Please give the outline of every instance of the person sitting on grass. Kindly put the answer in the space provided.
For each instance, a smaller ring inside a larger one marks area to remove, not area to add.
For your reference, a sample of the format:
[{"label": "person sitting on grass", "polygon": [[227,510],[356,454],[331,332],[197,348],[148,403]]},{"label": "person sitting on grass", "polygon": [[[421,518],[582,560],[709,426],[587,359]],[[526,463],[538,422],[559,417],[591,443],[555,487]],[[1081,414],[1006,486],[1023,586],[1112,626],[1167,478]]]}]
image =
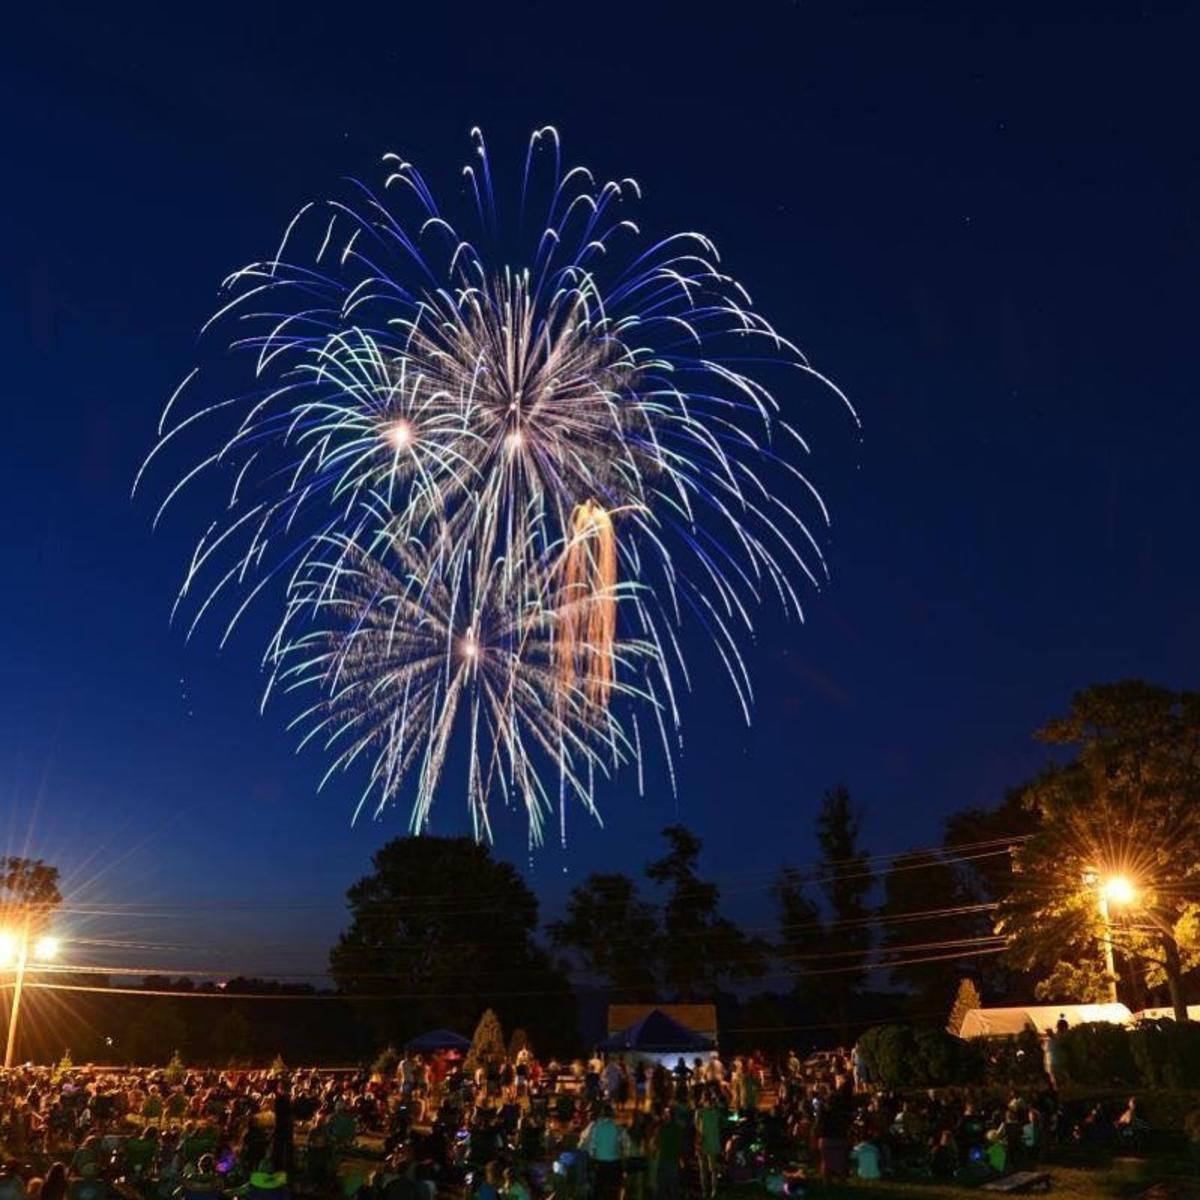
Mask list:
[{"label": "person sitting on grass", "polygon": [[990,1168],[998,1174],[1002,1175],[1008,1172],[1008,1152],[1006,1140],[1002,1129],[991,1129],[987,1135],[987,1142],[984,1157]]},{"label": "person sitting on grass", "polygon": [[184,1169],[181,1183],[174,1193],[176,1200],[209,1200],[220,1195],[222,1190],[222,1181],[217,1172],[213,1155],[206,1153],[200,1157],[194,1168],[190,1165]]},{"label": "person sitting on grass", "polygon": [[1116,1120],[1116,1129],[1118,1137],[1123,1141],[1136,1145],[1141,1143],[1150,1130],[1150,1125],[1143,1115],[1142,1110],[1136,1097],[1130,1096],[1126,1107]]},{"label": "person sitting on grass", "polygon": [[109,1184],[100,1176],[98,1164],[94,1162],[87,1162],[83,1166],[80,1174],[69,1181],[67,1195],[69,1200],[108,1200],[111,1190]]},{"label": "person sitting on grass", "polygon": [[959,1150],[953,1131],[944,1128],[938,1137],[931,1156],[931,1170],[935,1179],[944,1180],[953,1180],[960,1164]]},{"label": "person sitting on grass", "polygon": [[503,1173],[501,1194],[502,1200],[531,1200],[531,1193],[521,1173],[514,1166],[507,1166]]},{"label": "person sitting on grass", "polygon": [[854,1173],[859,1178],[870,1180],[880,1180],[883,1176],[880,1149],[870,1137],[865,1137],[854,1145],[850,1152],[850,1157],[854,1167]]},{"label": "person sitting on grass", "polygon": [[1022,1127],[1022,1145],[1023,1151],[1028,1161],[1035,1162],[1040,1158],[1045,1142],[1045,1125],[1044,1118],[1040,1110],[1036,1106],[1031,1106],[1026,1110],[1024,1123]]},{"label": "person sitting on grass", "polygon": [[500,1200],[500,1192],[499,1188],[500,1174],[499,1164],[493,1161],[488,1163],[484,1169],[481,1179],[474,1192],[474,1200]]}]

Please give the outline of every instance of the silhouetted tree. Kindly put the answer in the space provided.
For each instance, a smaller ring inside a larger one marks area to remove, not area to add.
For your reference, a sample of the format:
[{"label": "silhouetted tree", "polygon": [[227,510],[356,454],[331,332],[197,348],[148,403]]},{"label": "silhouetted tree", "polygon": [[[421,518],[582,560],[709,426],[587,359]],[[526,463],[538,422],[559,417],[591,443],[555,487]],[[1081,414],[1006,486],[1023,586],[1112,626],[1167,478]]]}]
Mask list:
[{"label": "silhouetted tree", "polygon": [[682,826],[670,826],[662,832],[669,846],[665,856],[649,864],[645,873],[651,881],[667,889],[662,918],[662,959],[665,984],[682,1000],[713,999],[723,982],[757,978],[765,971],[767,946],[761,940],[747,937],[735,923],[719,914],[719,890],[717,885],[701,879],[695,874],[702,842]]},{"label": "silhouetted tree", "polygon": [[847,787],[840,785],[825,793],[818,813],[816,835],[822,858],[817,878],[829,912],[828,939],[830,958],[818,969],[827,973],[813,976],[809,986],[812,993],[820,997],[826,1010],[845,1036],[866,978],[867,962],[873,940],[867,899],[874,882],[867,855],[859,843],[860,816],[853,805]]},{"label": "silhouetted tree", "polygon": [[468,838],[400,837],[385,844],[373,857],[373,871],[353,885],[347,893],[353,920],[330,954],[331,971],[341,992],[350,997],[395,996],[393,1001],[363,1001],[381,1043],[400,1043],[433,1025],[471,1029],[483,1008],[493,1007],[503,1022],[537,1029],[550,1054],[571,1048],[575,1040],[576,1002],[566,977],[537,943],[538,906],[536,897],[510,864],[493,859],[488,848]]},{"label": "silhouetted tree", "polygon": [[779,931],[776,954],[784,970],[792,980],[793,992],[797,999],[807,1003],[819,998],[814,994],[812,971],[820,966],[829,949],[828,935],[818,904],[808,895],[806,879],[794,868],[784,867],[771,886],[769,894],[776,905]]},{"label": "silhouetted tree", "polygon": [[655,907],[639,897],[636,882],[625,875],[594,873],[570,892],[564,918],[548,925],[549,936],[556,947],[575,951],[585,969],[602,978],[617,999],[628,1001],[653,1000],[657,995],[656,966],[660,950],[660,931]]},{"label": "silhouetted tree", "polygon": [[893,982],[913,994],[913,1015],[924,1020],[942,1020],[948,1014],[961,973],[979,959],[979,950],[992,950],[990,910],[981,909],[954,866],[937,853],[908,853],[894,858],[883,878],[883,899],[878,915],[888,919],[881,922],[880,944],[890,965],[890,976]]}]

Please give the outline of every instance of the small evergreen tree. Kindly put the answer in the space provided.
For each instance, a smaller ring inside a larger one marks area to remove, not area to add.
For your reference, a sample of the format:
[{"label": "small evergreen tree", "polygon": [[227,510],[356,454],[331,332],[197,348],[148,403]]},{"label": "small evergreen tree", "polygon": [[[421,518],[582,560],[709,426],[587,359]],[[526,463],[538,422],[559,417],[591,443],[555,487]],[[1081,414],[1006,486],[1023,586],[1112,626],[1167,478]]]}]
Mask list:
[{"label": "small evergreen tree", "polygon": [[518,1027],[514,1030],[509,1042],[507,1051],[509,1059],[515,1061],[523,1050],[532,1050],[525,1028]]},{"label": "small evergreen tree", "polygon": [[186,1068],[178,1049],[175,1049],[164,1071],[165,1078],[174,1087],[182,1083],[186,1073]]},{"label": "small evergreen tree", "polygon": [[967,1011],[982,1007],[982,997],[974,980],[969,977],[964,977],[960,981],[951,1009],[946,1030],[954,1036],[959,1036]]},{"label": "small evergreen tree", "polygon": [[464,1063],[465,1068],[469,1071],[473,1071],[479,1066],[502,1060],[507,1052],[501,1024],[494,1010],[488,1008],[483,1013],[475,1030],[472,1042]]},{"label": "small evergreen tree", "polygon": [[64,1050],[62,1057],[56,1066],[53,1073],[53,1079],[55,1084],[70,1074],[74,1066],[71,1054],[69,1048]]},{"label": "small evergreen tree", "polygon": [[385,1080],[394,1077],[399,1065],[400,1057],[394,1046],[389,1045],[381,1051],[374,1061],[372,1068],[373,1073]]}]

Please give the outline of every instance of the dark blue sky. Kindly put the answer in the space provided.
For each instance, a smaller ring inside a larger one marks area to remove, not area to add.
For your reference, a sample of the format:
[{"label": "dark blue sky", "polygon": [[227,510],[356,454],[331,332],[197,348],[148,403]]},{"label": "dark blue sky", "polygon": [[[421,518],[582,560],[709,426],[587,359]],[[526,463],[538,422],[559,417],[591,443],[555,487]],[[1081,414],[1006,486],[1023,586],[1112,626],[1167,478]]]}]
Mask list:
[{"label": "dark blue sky", "polygon": [[[371,177],[382,152],[399,149],[445,189],[455,187],[471,124],[484,125],[494,156],[517,155],[534,125],[557,124],[571,159],[641,181],[652,221],[708,231],[762,310],[852,396],[865,422],[861,438],[833,407],[798,397],[798,424],[815,432],[814,474],[833,510],[830,587],[810,598],[803,628],[764,615],[751,657],[758,714],[750,731],[699,644],[696,692],[687,700],[678,800],[657,775],[643,800],[626,777],[604,794],[605,830],[574,817],[567,851],[551,845],[533,858],[530,878],[553,907],[569,882],[601,864],[636,870],[665,822],[684,820],[707,840],[706,867],[726,885],[734,912],[762,919],[762,885],[780,862],[812,859],[811,819],[822,790],[843,779],[866,809],[867,846],[876,852],[932,843],[951,809],[995,800],[1041,761],[1029,732],[1086,682],[1137,674],[1173,685],[1195,684],[1200,656],[1196,369],[1200,228],[1194,54],[1200,28],[1195,6],[1162,4],[748,3],[481,4],[255,5],[43,5],[7,20],[0,84],[5,123],[0,509],[5,523],[0,623],[0,792],[11,841],[60,861],[81,897],[133,906],[127,920],[71,914],[78,936],[141,944],[73,950],[81,960],[317,970],[341,919],[340,894],[404,815],[349,828],[350,785],[315,794],[319,755],[294,755],[281,710],[258,716],[257,645],[245,638],[218,654],[213,635],[187,646],[166,617],[199,510],[150,534],[151,505],[129,501],[130,482],[226,271],[271,251],[290,212],[349,173]],[[520,818],[500,821],[499,851],[528,863]],[[438,833],[466,828],[461,794],[447,794],[434,821]]]}]

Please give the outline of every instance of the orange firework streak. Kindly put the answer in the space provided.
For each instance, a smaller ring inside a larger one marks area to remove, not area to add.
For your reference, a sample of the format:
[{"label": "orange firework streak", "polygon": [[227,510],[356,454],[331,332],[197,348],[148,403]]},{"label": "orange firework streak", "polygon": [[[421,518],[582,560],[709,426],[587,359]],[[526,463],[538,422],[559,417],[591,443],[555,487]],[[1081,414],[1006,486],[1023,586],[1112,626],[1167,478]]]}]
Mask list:
[{"label": "orange firework streak", "polygon": [[586,501],[576,506],[571,517],[570,537],[562,565],[562,586],[556,647],[559,676],[565,688],[573,688],[582,678],[588,700],[601,706],[607,705],[614,679],[614,646],[616,627],[617,552],[614,528],[610,514],[596,502]]}]

